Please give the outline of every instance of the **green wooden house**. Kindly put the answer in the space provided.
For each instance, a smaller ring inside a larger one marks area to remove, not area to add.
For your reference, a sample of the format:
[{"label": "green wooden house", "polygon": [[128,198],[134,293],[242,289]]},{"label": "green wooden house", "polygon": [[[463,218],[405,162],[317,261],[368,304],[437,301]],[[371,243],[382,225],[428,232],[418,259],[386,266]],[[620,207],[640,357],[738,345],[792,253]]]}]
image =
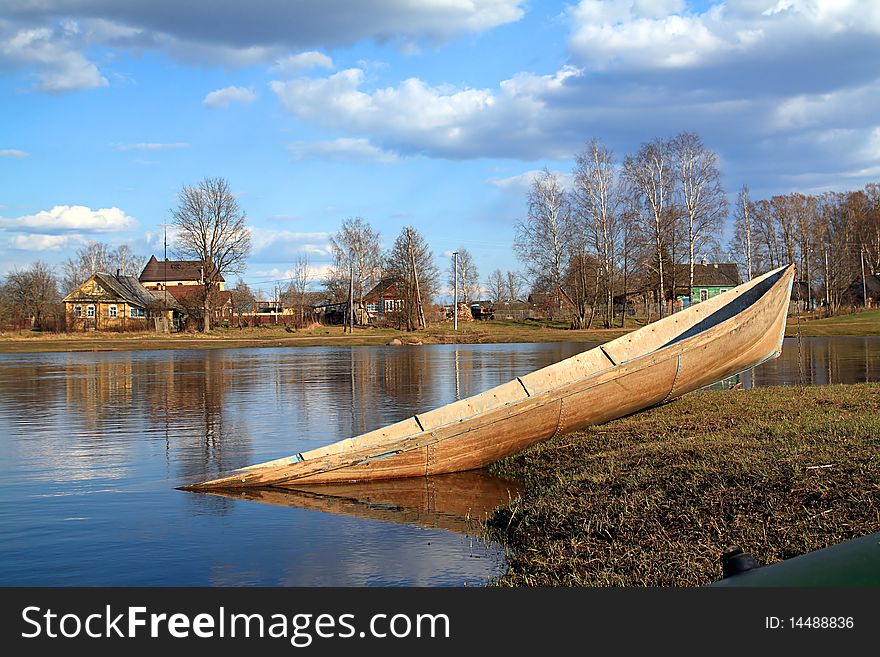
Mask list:
[{"label": "green wooden house", "polygon": [[712,264],[704,262],[694,265],[694,276],[693,287],[689,287],[689,268],[688,264],[676,265],[676,297],[693,304],[705,301],[734,287],[741,283],[737,265],[733,263],[724,263]]}]

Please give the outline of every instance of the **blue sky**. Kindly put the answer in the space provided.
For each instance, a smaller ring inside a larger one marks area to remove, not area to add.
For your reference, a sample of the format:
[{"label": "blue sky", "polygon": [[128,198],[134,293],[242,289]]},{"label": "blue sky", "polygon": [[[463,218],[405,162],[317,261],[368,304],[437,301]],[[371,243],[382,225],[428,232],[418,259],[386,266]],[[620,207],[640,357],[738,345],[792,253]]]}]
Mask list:
[{"label": "blue sky", "polygon": [[0,275],[40,258],[57,265],[88,239],[130,244],[138,253],[161,255],[161,227],[181,186],[211,175],[228,178],[253,228],[254,249],[244,279],[268,290],[289,271],[298,253],[307,252],[318,275],[329,262],[327,241],[346,217],[360,216],[378,228],[387,247],[404,225],[413,224],[426,235],[441,267],[449,266],[443,254],[461,246],[471,250],[484,280],[493,268],[519,269],[511,249],[515,220],[523,215],[530,175],[544,167],[568,173],[574,153],[595,135],[621,157],[645,141],[687,130],[698,132],[719,155],[725,186],[731,195],[746,182],[756,198],[778,193],[853,189],[880,178],[880,2],[835,0],[729,0],[725,3],[672,0],[584,0],[572,3],[507,0],[220,1],[216,0],[4,0],[0,20]]}]

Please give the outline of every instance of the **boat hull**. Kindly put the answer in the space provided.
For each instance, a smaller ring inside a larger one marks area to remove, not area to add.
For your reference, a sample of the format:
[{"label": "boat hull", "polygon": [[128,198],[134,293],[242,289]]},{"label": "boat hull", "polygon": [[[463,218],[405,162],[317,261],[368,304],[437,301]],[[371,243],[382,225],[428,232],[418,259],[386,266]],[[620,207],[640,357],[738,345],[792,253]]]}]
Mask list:
[{"label": "boat hull", "polygon": [[773,271],[758,279],[625,336],[478,395],[372,432],[302,454],[242,469],[220,478],[187,487],[194,489],[334,483],[434,475],[480,468],[553,436],[602,423],[660,404],[745,370],[780,354],[793,275],[792,266]]}]

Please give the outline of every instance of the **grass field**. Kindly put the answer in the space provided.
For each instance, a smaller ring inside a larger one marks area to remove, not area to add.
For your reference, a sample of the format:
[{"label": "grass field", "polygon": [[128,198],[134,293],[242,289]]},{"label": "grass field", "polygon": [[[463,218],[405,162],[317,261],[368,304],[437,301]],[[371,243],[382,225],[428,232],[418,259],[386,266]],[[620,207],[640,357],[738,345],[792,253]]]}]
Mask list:
[{"label": "grass field", "polygon": [[[801,320],[800,331],[802,336],[831,336],[846,335],[861,336],[880,335],[880,310],[872,310],[849,314],[844,314],[826,318],[806,321]],[[795,335],[797,330],[797,323],[796,318],[790,316],[786,329],[786,335]]]},{"label": "grass field", "polygon": [[[389,328],[356,328],[353,334],[345,333],[342,326],[318,326],[289,332],[282,326],[216,329],[208,334],[190,333],[167,334],[147,333],[45,333],[30,331],[0,333],[0,353],[79,351],[117,351],[124,350],[318,346],[325,345],[385,345],[395,338],[407,344],[466,343],[569,342],[606,342],[643,325],[643,318],[627,320],[626,328],[571,330],[565,322],[537,321],[485,321],[461,322],[456,333],[450,321],[434,324],[424,331],[404,332]],[[880,335],[880,311],[869,311],[815,320],[800,319],[801,336]],[[790,316],[785,335],[797,335],[797,320]]]},{"label": "grass field", "polygon": [[488,532],[508,549],[509,569],[497,584],[513,586],[698,586],[721,578],[720,553],[726,545],[736,542],[765,565],[880,530],[880,384],[799,388],[767,388],[744,391],[700,391],[650,411],[547,441],[492,466],[495,473],[522,481],[525,495],[489,518]]}]

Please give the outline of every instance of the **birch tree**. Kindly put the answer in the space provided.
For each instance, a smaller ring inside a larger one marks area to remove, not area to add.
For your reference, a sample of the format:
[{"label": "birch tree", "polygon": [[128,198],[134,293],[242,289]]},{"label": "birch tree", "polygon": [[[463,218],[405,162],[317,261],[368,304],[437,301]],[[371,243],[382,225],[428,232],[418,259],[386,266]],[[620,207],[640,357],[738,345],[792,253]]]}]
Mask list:
[{"label": "birch tree", "polygon": [[650,143],[643,144],[635,155],[626,158],[623,167],[624,177],[636,200],[639,220],[646,234],[650,235],[654,248],[654,264],[658,275],[660,312],[662,318],[666,294],[664,264],[670,221],[674,220],[674,213],[671,208],[674,179],[673,169],[669,144],[663,140],[657,139]]},{"label": "birch tree", "polygon": [[[466,248],[462,247],[457,250],[458,274],[458,289],[459,293],[458,297],[461,302],[468,303],[476,298],[480,294],[479,271],[474,261],[472,256]],[[455,258],[453,258],[450,267],[448,279],[448,284],[451,290],[455,285],[456,280],[455,273]]]},{"label": "birch tree", "polygon": [[337,300],[348,299],[349,294],[350,280],[353,276],[354,298],[363,303],[364,296],[380,280],[382,261],[380,246],[380,233],[360,217],[351,217],[344,220],[340,229],[329,241],[334,258],[334,262],[325,284]]},{"label": "birch tree", "polygon": [[172,224],[177,228],[174,249],[181,259],[195,260],[203,263],[204,294],[203,298],[204,316],[202,328],[207,333],[211,328],[211,303],[219,286],[220,278],[244,270],[251,247],[250,232],[246,224],[246,215],[240,206],[227,181],[223,178],[205,178],[194,186],[184,186],[178,193],[178,206],[172,210]]},{"label": "birch tree", "polygon": [[696,263],[698,251],[708,246],[720,229],[728,210],[728,204],[720,179],[720,174],[717,167],[717,155],[706,148],[699,136],[693,133],[683,132],[673,138],[670,145],[671,155],[675,164],[677,177],[676,186],[679,206],[686,224],[689,274],[688,290],[692,292],[694,284],[694,267]]},{"label": "birch tree", "polygon": [[540,279],[547,280],[554,289],[550,292],[561,294],[570,300],[564,288],[564,277],[571,259],[571,242],[574,236],[574,228],[570,207],[566,193],[558,177],[545,168],[533,181],[528,196],[528,216],[518,221],[515,228],[514,250],[534,282]]},{"label": "birch tree", "polygon": [[594,138],[583,152],[577,155],[572,193],[572,205],[584,243],[597,263],[592,307],[594,308],[601,288],[605,310],[603,320],[605,328],[611,327],[613,319],[613,294],[616,248],[615,244],[620,196],[612,152]]}]

